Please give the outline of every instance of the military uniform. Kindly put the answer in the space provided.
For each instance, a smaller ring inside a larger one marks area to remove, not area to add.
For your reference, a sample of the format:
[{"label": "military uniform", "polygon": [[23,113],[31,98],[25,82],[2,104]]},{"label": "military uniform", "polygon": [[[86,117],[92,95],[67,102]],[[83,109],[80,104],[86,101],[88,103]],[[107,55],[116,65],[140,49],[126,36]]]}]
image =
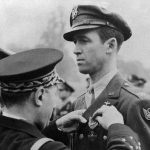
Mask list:
[{"label": "military uniform", "polygon": [[[113,78],[104,90],[98,97],[95,101],[96,104],[93,103],[92,111],[91,108],[88,113],[90,113],[88,115],[89,117],[92,116],[95,110],[106,104],[113,105],[122,113],[126,125],[128,125],[130,127],[140,135],[140,132],[138,131],[137,130],[134,123],[130,121],[134,121],[132,120],[134,119],[130,120],[132,114],[130,109],[134,107],[132,106],[138,101],[140,101],[140,99],[132,92],[131,91],[128,83],[122,79],[120,75],[118,74],[113,77]],[[78,128],[80,129],[75,134],[74,142],[75,140],[74,146],[75,144],[76,149],[89,150],[87,149],[99,150],[97,149],[106,150],[107,148],[106,141],[102,138],[106,136],[107,136],[107,131],[104,130],[101,126],[97,126],[94,130],[90,129],[88,123],[86,126],[82,127]],[[76,100],[74,104],[74,108],[75,110],[80,109],[87,109],[85,101],[85,94],[83,94]],[[140,144],[140,141],[136,141],[134,146],[134,150],[138,145],[139,142]],[[146,145],[142,142],[142,138],[141,141],[142,146]],[[100,97],[101,95],[103,98],[102,100]],[[85,143],[87,144],[82,144]]]},{"label": "military uniform", "polygon": [[[128,126],[120,124],[114,124],[109,127],[107,137],[105,135],[103,138],[107,146],[106,150],[125,150],[123,149],[129,150],[137,148],[140,150],[140,143],[138,142],[138,138],[137,136]],[[62,132],[57,130],[55,122],[51,122],[50,126],[44,129],[43,133],[48,137],[50,137],[56,140],[61,141],[62,141],[60,134]],[[83,145],[88,143],[84,142],[81,149],[83,148],[83,150],[85,145]],[[101,150],[101,148],[98,149]],[[75,143],[78,144],[80,143]]]},{"label": "military uniform", "polygon": [[[23,120],[21,120],[10,118],[4,116],[0,116],[0,149],[7,150],[58,150],[69,150],[65,145],[61,143],[45,137],[36,127],[30,124]],[[130,150],[131,147],[135,145],[137,141],[137,137],[132,130],[128,127],[124,125],[119,124],[115,124],[110,127],[108,131],[107,148],[110,150],[116,149],[117,150],[123,150],[125,146],[127,150]],[[43,131],[48,136],[58,140],[62,140],[61,138],[61,134],[62,134],[57,128],[55,122],[51,122],[51,125]]]},{"label": "military uniform", "polygon": [[44,150],[67,150],[66,146],[63,144],[59,142],[56,142],[51,139],[47,138],[34,126],[26,122],[26,121],[9,118],[2,116],[0,116],[0,149],[7,150],[39,150],[37,149]]}]

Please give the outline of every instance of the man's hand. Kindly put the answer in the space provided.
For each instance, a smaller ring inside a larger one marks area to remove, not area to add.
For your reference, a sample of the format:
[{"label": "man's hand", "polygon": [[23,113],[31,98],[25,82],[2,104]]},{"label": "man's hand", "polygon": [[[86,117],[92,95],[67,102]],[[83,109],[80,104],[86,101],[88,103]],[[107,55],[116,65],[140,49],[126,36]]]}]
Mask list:
[{"label": "man's hand", "polygon": [[124,122],[122,114],[113,106],[108,106],[104,105],[100,108],[94,113],[92,119],[93,117],[93,121],[95,119],[103,128],[107,130],[108,129],[110,125],[117,123],[124,124]]},{"label": "man's hand", "polygon": [[86,123],[87,121],[86,119],[82,117],[83,112],[84,114],[85,108],[83,111],[83,109],[81,110],[77,110],[67,114],[57,120],[56,119],[56,124],[58,128],[59,129],[60,129],[64,132],[70,132],[76,130],[80,122],[81,123]]}]

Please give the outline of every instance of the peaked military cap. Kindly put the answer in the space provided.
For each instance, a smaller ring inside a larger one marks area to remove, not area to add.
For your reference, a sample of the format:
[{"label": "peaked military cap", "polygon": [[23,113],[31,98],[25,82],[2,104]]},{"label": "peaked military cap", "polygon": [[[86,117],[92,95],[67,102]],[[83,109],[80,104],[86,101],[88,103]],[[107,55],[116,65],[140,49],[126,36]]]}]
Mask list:
[{"label": "peaked military cap", "polygon": [[34,90],[38,87],[42,86],[47,87],[55,84],[62,81],[59,77],[54,68],[55,68],[56,64],[63,58],[63,53],[58,50],[46,48],[41,48],[37,49],[34,49],[18,53],[5,58],[1,60],[0,61],[0,80],[2,91],[7,92],[25,92]]},{"label": "peaked military cap", "polygon": [[75,7],[72,10],[70,17],[70,22],[71,30],[68,32],[64,34],[64,39],[68,41],[73,41],[73,37],[76,32],[82,30],[88,29],[97,28],[101,26],[107,26],[111,28],[113,28],[119,31],[123,34],[124,38],[124,42],[125,41],[130,38],[132,34],[131,31],[131,30],[126,21],[119,15],[115,13],[107,11],[105,8],[100,7],[92,5],[79,5]]}]

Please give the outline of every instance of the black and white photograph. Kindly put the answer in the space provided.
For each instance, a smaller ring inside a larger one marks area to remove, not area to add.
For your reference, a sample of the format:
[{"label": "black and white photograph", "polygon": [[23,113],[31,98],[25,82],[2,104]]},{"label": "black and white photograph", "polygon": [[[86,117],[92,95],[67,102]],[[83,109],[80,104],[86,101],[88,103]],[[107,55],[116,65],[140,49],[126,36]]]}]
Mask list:
[{"label": "black and white photograph", "polygon": [[150,0],[44,0],[0,0],[0,104],[0,150],[150,150],[150,47]]}]

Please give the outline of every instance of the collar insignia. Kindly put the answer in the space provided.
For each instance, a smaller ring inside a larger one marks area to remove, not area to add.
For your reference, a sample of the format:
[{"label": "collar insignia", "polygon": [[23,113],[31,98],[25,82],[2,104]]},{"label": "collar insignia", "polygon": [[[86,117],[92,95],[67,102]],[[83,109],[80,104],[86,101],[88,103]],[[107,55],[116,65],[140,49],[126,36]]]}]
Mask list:
[{"label": "collar insignia", "polygon": [[110,106],[111,103],[107,101],[103,103],[107,106]]},{"label": "collar insignia", "polygon": [[78,7],[77,6],[73,8],[72,11],[71,16],[73,21],[77,16],[78,14]]},{"label": "collar insignia", "polygon": [[145,116],[146,119],[149,120],[150,120],[150,108],[147,109],[147,110],[143,108],[143,112]]}]

